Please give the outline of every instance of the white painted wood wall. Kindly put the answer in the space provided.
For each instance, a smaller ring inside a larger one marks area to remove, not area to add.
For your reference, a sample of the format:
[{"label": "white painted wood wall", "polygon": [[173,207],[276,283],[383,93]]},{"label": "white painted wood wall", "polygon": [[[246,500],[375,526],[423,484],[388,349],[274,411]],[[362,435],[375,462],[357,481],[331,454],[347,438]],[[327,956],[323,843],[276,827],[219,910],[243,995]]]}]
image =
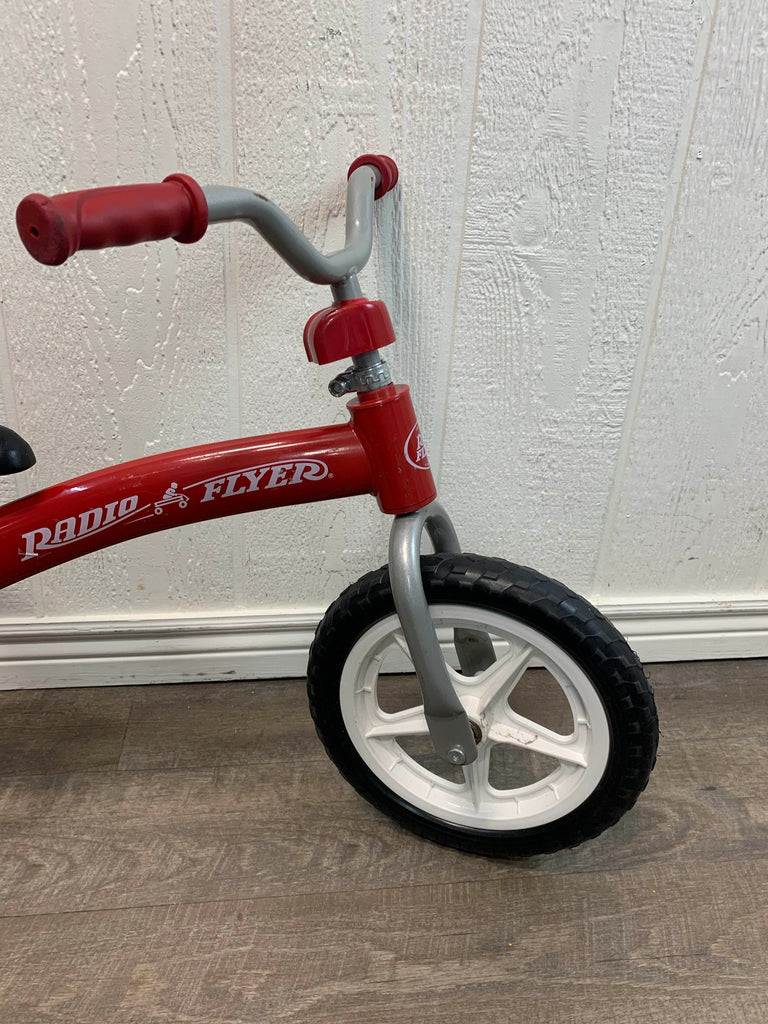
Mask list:
[{"label": "white painted wood wall", "polygon": [[[305,319],[327,301],[325,291],[298,280],[247,227],[213,229],[194,248],[165,243],[80,255],[62,268],[43,268],[28,258],[14,234],[14,208],[24,194],[160,178],[181,169],[204,183],[235,183],[269,194],[323,248],[341,244],[345,169],[360,151],[390,152],[400,164],[401,187],[378,205],[376,255],[362,278],[367,294],[388,301],[400,340],[390,359],[397,377],[410,381],[441,491],[466,548],[533,565],[579,589],[613,613],[646,658],[768,654],[768,355],[768,74],[768,7],[757,0],[489,0],[393,1],[353,0],[127,0],[110,6],[91,0],[11,0],[0,8],[0,36],[4,41],[0,229],[3,256],[0,419],[30,439],[39,459],[32,472],[0,480],[1,501],[103,465],[205,441],[343,419],[344,409],[325,390],[329,372],[307,364],[299,338]],[[369,498],[214,522],[142,539],[62,566],[0,593],[0,686],[185,678],[192,664],[200,675],[301,672],[305,642],[320,611],[352,579],[385,559],[387,523]]]}]

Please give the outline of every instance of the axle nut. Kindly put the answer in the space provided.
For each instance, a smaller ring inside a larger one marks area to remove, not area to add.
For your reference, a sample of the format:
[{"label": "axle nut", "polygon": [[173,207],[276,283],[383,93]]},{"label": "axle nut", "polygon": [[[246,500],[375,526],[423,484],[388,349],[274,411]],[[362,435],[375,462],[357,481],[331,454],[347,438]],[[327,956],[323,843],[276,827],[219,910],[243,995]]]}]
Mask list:
[{"label": "axle nut", "polygon": [[457,745],[456,747],[451,748],[448,752],[448,761],[453,765],[462,765],[466,763],[466,756],[462,747]]}]

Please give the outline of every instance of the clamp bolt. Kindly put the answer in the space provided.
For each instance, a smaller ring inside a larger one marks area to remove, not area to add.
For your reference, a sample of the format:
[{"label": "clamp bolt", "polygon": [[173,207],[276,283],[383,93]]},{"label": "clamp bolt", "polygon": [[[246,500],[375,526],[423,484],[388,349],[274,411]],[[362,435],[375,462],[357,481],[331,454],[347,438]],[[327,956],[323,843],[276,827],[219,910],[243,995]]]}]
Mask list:
[{"label": "clamp bolt", "polygon": [[449,750],[447,756],[449,763],[453,765],[462,765],[466,763],[466,756],[462,747],[458,745]]},{"label": "clamp bolt", "polygon": [[340,398],[345,394],[355,391],[354,374],[354,368],[350,367],[331,380],[328,386],[329,391],[333,397]]},{"label": "clamp bolt", "polygon": [[374,362],[358,365],[354,364],[336,376],[328,385],[331,395],[337,398],[349,393],[374,391],[393,382],[387,362],[377,357]]}]

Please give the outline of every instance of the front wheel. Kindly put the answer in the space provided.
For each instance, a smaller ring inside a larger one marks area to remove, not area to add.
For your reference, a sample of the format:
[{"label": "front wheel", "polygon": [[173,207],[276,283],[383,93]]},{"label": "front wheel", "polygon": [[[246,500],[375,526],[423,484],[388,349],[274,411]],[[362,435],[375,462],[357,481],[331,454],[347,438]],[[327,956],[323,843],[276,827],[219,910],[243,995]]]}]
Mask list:
[{"label": "front wheel", "polygon": [[[344,777],[372,804],[420,836],[469,852],[507,858],[543,853],[577,845],[615,823],[636,801],[654,766],[659,728],[652,693],[638,660],[619,633],[595,608],[560,584],[529,569],[497,559],[453,554],[422,557],[422,580],[450,678],[472,724],[478,744],[478,760],[465,767],[451,767],[434,754],[410,657],[394,605],[387,566],[364,577],[341,594],[320,623],[310,652],[308,682],[310,708],[321,741]],[[477,642],[478,633],[490,636],[495,660],[473,675],[462,674],[456,645]]]}]

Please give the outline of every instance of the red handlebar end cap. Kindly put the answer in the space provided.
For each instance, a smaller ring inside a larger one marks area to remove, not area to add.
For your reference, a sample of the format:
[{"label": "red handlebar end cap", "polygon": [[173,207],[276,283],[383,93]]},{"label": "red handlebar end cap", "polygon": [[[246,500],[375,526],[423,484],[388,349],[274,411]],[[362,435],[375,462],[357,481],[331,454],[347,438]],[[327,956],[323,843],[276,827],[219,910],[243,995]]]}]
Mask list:
[{"label": "red handlebar end cap", "polygon": [[350,166],[348,173],[348,178],[358,168],[365,165],[373,166],[379,171],[381,178],[381,183],[377,188],[374,194],[374,199],[378,199],[394,188],[397,183],[399,174],[397,166],[393,159],[384,155],[366,154],[357,158]]},{"label": "red handlebar end cap", "polygon": [[18,232],[26,249],[38,262],[51,266],[62,265],[77,248],[77,240],[71,238],[65,222],[49,197],[42,194],[35,193],[27,196],[20,202],[16,212],[16,220]]},{"label": "red handlebar end cap", "polygon": [[202,238],[208,228],[208,207],[204,193],[200,185],[192,178],[185,174],[175,173],[164,178],[163,182],[177,182],[184,188],[191,205],[191,215],[188,223],[182,232],[174,236],[174,240],[186,244],[197,242]]}]

